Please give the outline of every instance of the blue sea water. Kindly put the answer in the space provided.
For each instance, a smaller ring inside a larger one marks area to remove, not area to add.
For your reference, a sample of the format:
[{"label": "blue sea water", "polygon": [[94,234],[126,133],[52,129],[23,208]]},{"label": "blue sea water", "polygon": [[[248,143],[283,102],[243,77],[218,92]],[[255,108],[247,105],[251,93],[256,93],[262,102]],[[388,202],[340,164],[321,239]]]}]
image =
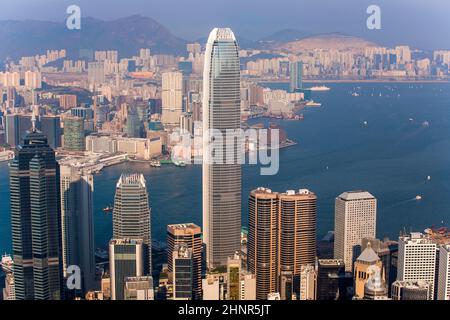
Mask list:
[{"label": "blue sea water", "polygon": [[[286,130],[288,137],[299,144],[280,150],[280,169],[276,176],[260,176],[258,166],[244,166],[243,173],[242,221],[245,226],[247,222],[247,199],[249,191],[259,186],[265,186],[277,191],[284,191],[288,189],[309,188],[318,195],[318,234],[322,235],[334,228],[334,198],[344,191],[361,189],[368,190],[378,199],[377,236],[396,238],[402,229],[420,231],[432,225],[450,225],[450,84],[345,83],[327,84],[332,90],[325,92],[314,92],[313,100],[323,103],[321,107],[304,110],[305,121],[276,121]],[[95,177],[94,213],[96,246],[104,246],[111,237],[112,227],[111,214],[103,213],[102,208],[113,203],[116,182],[122,172],[142,172],[147,180],[152,210],[152,235],[156,240],[165,241],[167,223],[193,222],[201,225],[201,166],[192,164],[184,168],[164,165],[160,168],[151,168],[146,164],[128,163],[105,169]],[[8,168],[6,163],[0,163],[0,250],[9,252],[11,245],[9,207]],[[424,198],[420,201],[413,200],[417,194]],[[267,122],[267,120],[253,120],[257,122]],[[356,91],[360,96],[351,96]]]}]

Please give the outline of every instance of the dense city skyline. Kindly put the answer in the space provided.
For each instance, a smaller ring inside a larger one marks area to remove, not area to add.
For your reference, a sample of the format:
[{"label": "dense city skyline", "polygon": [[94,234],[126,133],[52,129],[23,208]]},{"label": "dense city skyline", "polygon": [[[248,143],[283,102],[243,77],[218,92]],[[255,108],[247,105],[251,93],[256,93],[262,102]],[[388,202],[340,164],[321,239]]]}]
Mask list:
[{"label": "dense city skyline", "polygon": [[[186,41],[176,37],[152,19],[137,15],[108,23],[94,21],[79,33],[79,7],[75,4],[62,32],[56,24],[37,23],[35,31],[24,23],[4,22],[6,50],[1,51],[0,72],[0,181],[9,191],[0,190],[0,216],[11,233],[0,233],[1,246],[11,245],[11,252],[2,255],[0,265],[0,297],[4,300],[166,300],[186,303],[177,313],[220,311],[191,305],[190,300],[201,300],[206,307],[211,300],[247,301],[242,305],[227,304],[239,314],[263,315],[256,301],[293,300],[450,300],[450,239],[448,190],[450,151],[448,109],[450,98],[450,53],[444,41],[431,50],[414,47],[436,41],[413,42],[401,27],[411,18],[418,22],[424,7],[399,0],[392,6],[381,0],[370,22],[364,10],[358,19],[362,32],[351,18],[340,26],[362,36],[380,29],[380,14],[388,27],[392,9],[405,9],[396,23],[398,34],[387,38],[384,45],[340,33],[324,34],[300,40],[294,37],[239,46],[240,36],[265,31],[273,24],[283,27],[300,16],[293,3],[280,0],[286,25],[265,5],[274,3],[264,0],[258,4],[219,0],[195,12],[208,18],[185,29],[186,34],[207,28],[196,41]],[[314,19],[318,9],[323,30],[336,24],[346,9],[348,15],[367,7],[365,1],[347,0],[347,7],[324,0],[333,14],[306,0],[301,9]],[[434,32],[433,40],[440,40],[434,24],[423,30],[419,23],[407,29],[418,39],[423,31]],[[187,5],[175,0],[157,4],[160,11],[172,5],[181,10]],[[105,6],[105,16],[114,16],[125,6]],[[169,12],[171,22],[187,24],[177,11]],[[257,20],[271,14],[271,22],[263,29]],[[17,32],[30,34],[34,44],[15,36]],[[56,1],[43,0],[40,9],[53,4],[57,11]],[[124,11],[135,10],[138,2],[130,1]],[[81,0],[79,4],[89,12],[90,4]],[[240,21],[245,12],[250,19]]]}]

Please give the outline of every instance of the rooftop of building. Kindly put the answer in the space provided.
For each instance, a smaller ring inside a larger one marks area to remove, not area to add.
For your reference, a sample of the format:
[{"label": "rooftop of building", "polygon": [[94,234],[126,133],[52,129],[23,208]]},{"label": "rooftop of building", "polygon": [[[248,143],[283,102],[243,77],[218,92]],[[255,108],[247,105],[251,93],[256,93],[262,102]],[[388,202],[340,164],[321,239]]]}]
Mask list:
[{"label": "rooftop of building", "polygon": [[118,239],[111,239],[109,243],[111,245],[118,245],[131,244],[129,245],[143,244],[143,240],[141,239],[122,238],[116,238]]},{"label": "rooftop of building", "polygon": [[139,173],[123,173],[119,179],[117,186],[118,188],[122,186],[123,185],[137,185],[141,186],[145,188],[146,186],[146,182],[143,174]]},{"label": "rooftop of building", "polygon": [[429,236],[430,239],[436,243],[440,245],[445,245],[450,244],[450,229],[446,227],[442,226],[443,227],[432,227],[425,229],[424,233]]},{"label": "rooftop of building", "polygon": [[229,28],[214,28],[210,33],[208,38],[208,42],[211,43],[217,40],[221,40],[236,41],[235,35],[234,35],[233,31]]},{"label": "rooftop of building", "polygon": [[172,234],[177,235],[184,235],[188,234],[189,235],[199,233],[201,233],[201,228],[197,225],[193,223],[185,223],[181,224],[172,224],[167,226],[167,231]]},{"label": "rooftop of building", "polygon": [[369,243],[368,245],[359,256],[358,255],[357,261],[368,263],[374,263],[380,260],[379,256],[377,254],[373,249]]},{"label": "rooftop of building", "polygon": [[354,190],[356,191],[348,191],[341,194],[340,194],[338,198],[339,198],[346,201],[363,200],[374,199],[376,198],[370,193],[366,191],[358,190]]}]

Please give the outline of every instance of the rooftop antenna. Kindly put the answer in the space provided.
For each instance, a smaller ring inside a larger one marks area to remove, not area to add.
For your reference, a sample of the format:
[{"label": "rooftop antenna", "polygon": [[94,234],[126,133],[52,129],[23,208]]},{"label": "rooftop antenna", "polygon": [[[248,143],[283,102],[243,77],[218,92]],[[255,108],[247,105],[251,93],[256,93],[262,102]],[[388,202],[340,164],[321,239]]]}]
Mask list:
[{"label": "rooftop antenna", "polygon": [[31,120],[32,124],[32,132],[36,132],[36,117],[34,112],[33,112]]}]

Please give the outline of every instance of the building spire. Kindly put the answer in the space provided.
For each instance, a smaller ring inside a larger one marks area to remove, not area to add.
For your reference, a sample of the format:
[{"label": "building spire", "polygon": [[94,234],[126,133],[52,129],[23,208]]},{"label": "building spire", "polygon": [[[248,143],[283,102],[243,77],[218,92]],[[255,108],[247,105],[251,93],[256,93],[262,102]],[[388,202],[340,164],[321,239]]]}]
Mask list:
[{"label": "building spire", "polygon": [[36,117],[34,112],[33,111],[31,120],[32,124],[32,127],[31,132],[34,132],[32,133],[36,132]]}]

